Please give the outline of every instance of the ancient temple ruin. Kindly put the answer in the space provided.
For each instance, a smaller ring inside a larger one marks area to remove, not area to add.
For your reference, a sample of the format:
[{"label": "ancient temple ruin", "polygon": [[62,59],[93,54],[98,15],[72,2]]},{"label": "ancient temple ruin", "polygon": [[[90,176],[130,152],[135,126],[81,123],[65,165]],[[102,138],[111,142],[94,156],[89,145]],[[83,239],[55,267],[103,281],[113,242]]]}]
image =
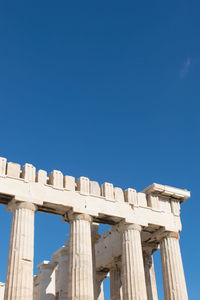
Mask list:
[{"label": "ancient temple ruin", "polygon": [[[4,290],[4,284],[0,284],[0,299],[11,300],[103,300],[103,280],[110,275],[110,286],[111,300],[158,300],[153,260],[153,253],[160,248],[162,267],[165,300],[188,300],[183,267],[179,243],[179,232],[181,231],[180,204],[190,197],[190,191],[154,183],[140,192],[130,188],[124,191],[110,183],[103,183],[100,188],[99,182],[91,181],[85,177],[80,177],[76,182],[73,176],[64,176],[60,171],[54,170],[48,176],[46,171],[40,170],[36,173],[35,167],[30,164],[25,164],[22,169],[19,164],[9,162],[4,158],[0,158],[0,203],[6,205],[8,210],[13,214],[9,250],[6,281]],[[34,247],[34,216],[37,211],[58,215],[62,217],[62,221],[70,223],[70,232],[68,241],[52,255],[51,261],[43,261],[38,267],[39,271],[37,275],[33,277]],[[113,227],[101,235],[97,232],[99,224],[107,224]]]}]

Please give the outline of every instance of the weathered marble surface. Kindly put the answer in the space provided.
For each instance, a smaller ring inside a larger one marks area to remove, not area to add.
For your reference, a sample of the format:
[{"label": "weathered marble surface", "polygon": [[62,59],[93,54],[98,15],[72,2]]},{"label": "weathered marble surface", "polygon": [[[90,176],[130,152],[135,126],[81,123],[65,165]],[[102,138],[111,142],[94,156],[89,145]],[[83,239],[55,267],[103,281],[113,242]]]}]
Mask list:
[{"label": "weathered marble surface", "polygon": [[[5,300],[97,300],[104,300],[102,283],[109,271],[111,275],[111,299],[157,300],[156,283],[152,257],[147,257],[146,252],[149,248],[160,245],[161,253],[165,294],[165,300],[188,300],[179,244],[177,237],[182,228],[180,217],[180,204],[190,197],[189,191],[154,183],[140,192],[130,188],[124,191],[110,183],[106,182],[100,185],[86,177],[75,178],[69,175],[63,176],[62,171],[54,170],[48,175],[46,171],[40,169],[36,174],[36,168],[30,164],[26,164],[21,168],[19,164],[9,162],[4,158],[0,158],[0,204],[7,205],[7,209],[13,213],[5,293]],[[70,222],[70,238],[66,245],[53,254],[51,262],[44,262],[38,266],[40,270],[37,276],[33,278],[34,222],[34,215],[37,210],[41,212],[52,213],[62,216],[64,221]],[[110,224],[113,228],[101,236],[92,234],[91,226],[92,222]],[[121,263],[120,269],[113,268],[114,264],[118,259]],[[1,284],[0,293],[4,292]]]}]

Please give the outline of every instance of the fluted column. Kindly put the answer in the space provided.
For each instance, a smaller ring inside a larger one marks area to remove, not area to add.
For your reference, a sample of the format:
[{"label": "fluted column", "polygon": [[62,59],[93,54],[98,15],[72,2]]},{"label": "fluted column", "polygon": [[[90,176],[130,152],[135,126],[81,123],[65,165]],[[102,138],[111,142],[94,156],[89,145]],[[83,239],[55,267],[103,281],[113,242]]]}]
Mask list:
[{"label": "fluted column", "polygon": [[150,249],[143,251],[144,265],[145,275],[147,294],[147,299],[150,300],[158,300],[157,288],[156,284],[156,280],[154,267],[153,256],[151,249]]},{"label": "fluted column", "polygon": [[140,233],[141,231],[141,226],[134,224],[129,225],[127,224],[121,224],[120,229],[122,233],[122,279],[123,299],[128,300],[147,300],[147,295],[146,290],[144,268],[142,252],[141,239]]},{"label": "fluted column", "polygon": [[110,271],[110,292],[111,300],[122,300],[123,298],[122,286],[121,273],[121,264],[117,263],[116,262]]},{"label": "fluted column", "polygon": [[32,203],[25,202],[15,203],[11,202],[8,206],[8,210],[12,210],[13,214],[11,232],[10,240],[8,261],[6,281],[5,295],[4,300],[22,300],[33,299],[33,267],[34,245],[34,216],[36,208]]},{"label": "fluted column", "polygon": [[187,300],[188,298],[186,285],[183,267],[180,248],[179,241],[179,234],[174,232],[175,233],[169,233],[167,237],[163,238],[161,242],[160,247],[162,266],[163,277],[164,289],[165,300]]},{"label": "fluted column", "polygon": [[74,214],[69,216],[70,226],[69,249],[69,258],[68,289],[68,293],[67,300],[94,300],[93,274],[92,252],[91,235],[91,218],[89,215],[81,214]]},{"label": "fluted column", "polygon": [[94,295],[94,300],[103,300],[102,296],[102,294],[104,298],[103,292],[101,288],[101,284],[99,280],[100,280],[100,274],[99,274],[97,279],[96,268],[96,254],[95,247],[96,243],[100,236],[99,233],[99,224],[95,223],[92,223],[91,229],[92,245],[92,252],[93,270],[93,277]]}]

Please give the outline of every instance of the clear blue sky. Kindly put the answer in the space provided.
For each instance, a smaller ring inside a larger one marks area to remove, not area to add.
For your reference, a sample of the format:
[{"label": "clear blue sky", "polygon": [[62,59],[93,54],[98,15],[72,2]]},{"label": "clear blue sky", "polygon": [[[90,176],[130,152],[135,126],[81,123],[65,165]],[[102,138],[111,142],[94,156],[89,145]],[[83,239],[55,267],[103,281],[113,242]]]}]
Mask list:
[{"label": "clear blue sky", "polygon": [[[49,171],[56,169],[76,177],[86,176],[101,183],[107,181],[123,188],[133,187],[139,191],[154,182],[190,189],[193,195],[182,207],[183,230],[180,241],[190,300],[197,300],[199,296],[199,238],[198,226],[200,203],[199,199],[200,171],[199,159],[200,155],[200,59],[200,2],[195,0],[165,1],[50,1],[11,1],[0,2],[0,156],[7,157],[9,161],[24,163],[29,162],[38,167]],[[43,259],[49,259],[51,254],[66,241],[68,231],[67,226],[59,217],[37,214],[36,219],[35,266]],[[0,282],[5,280],[8,246],[11,217],[1,205],[0,210],[0,230],[1,240],[0,255]],[[157,277],[160,299],[163,299],[159,252],[156,256]]]}]

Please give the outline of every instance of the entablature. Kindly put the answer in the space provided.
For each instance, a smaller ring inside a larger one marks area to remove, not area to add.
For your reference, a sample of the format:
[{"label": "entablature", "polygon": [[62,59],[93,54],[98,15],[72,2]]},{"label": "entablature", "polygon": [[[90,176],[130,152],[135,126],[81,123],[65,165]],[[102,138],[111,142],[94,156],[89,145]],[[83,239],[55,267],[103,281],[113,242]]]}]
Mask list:
[{"label": "entablature", "polygon": [[33,202],[38,207],[38,211],[64,216],[70,210],[76,213],[82,213],[91,215],[96,222],[114,225],[123,220],[128,223],[135,223],[147,228],[151,224],[175,231],[181,231],[180,210],[180,202],[184,201],[190,196],[190,192],[185,190],[179,189],[158,184],[153,184],[141,192],[136,192],[135,189],[129,188],[124,191],[120,187],[115,187],[110,183],[103,183],[100,188],[99,182],[91,181],[86,177],[80,177],[76,182],[74,177],[70,176],[65,176],[59,171],[53,170],[48,177],[46,171],[40,170],[36,173],[35,167],[30,164],[25,164],[22,169],[19,164],[7,162],[5,158],[0,158],[0,203],[7,204],[13,199],[17,201]]}]

